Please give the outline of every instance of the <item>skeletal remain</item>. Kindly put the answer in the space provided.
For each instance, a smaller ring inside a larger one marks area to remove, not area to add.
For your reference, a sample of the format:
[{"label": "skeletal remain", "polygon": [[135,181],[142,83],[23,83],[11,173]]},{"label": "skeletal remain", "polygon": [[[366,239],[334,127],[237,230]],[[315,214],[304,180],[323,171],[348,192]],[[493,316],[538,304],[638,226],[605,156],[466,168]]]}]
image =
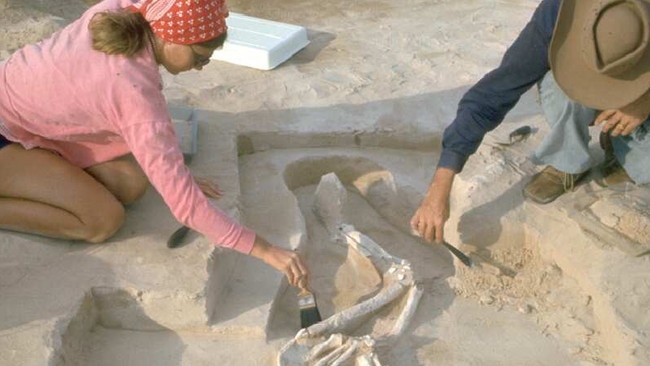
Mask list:
[{"label": "skeletal remain", "polygon": [[[335,314],[320,322],[298,332],[295,337],[281,348],[277,361],[278,366],[319,365],[340,365],[353,363],[358,366],[381,366],[375,350],[376,345],[388,346],[403,334],[414,314],[423,291],[415,284],[410,263],[405,260],[391,255],[369,237],[358,231],[352,226],[342,222],[342,206],[348,195],[335,174],[331,173],[322,178],[316,192],[316,206],[314,211],[328,230],[335,242],[345,245],[368,258],[382,272],[382,288],[375,296]],[[350,336],[345,334],[355,330],[359,324],[376,315],[383,308],[391,304],[398,304],[406,293],[406,298],[402,309],[390,330],[384,334],[376,332],[362,336]]]},{"label": "skeletal remain", "polygon": [[313,348],[307,356],[307,360],[314,360],[317,356],[321,355],[325,351],[333,348],[335,349],[343,345],[344,343],[342,334],[332,334],[326,341],[319,344]]},{"label": "skeletal remain", "polygon": [[422,295],[422,289],[416,285],[410,287],[406,303],[404,309],[400,314],[396,321],[392,330],[382,338],[377,340],[378,342],[385,343],[391,343],[401,336],[408,326],[414,314]]},{"label": "skeletal remain", "polygon": [[333,332],[346,331],[351,325],[355,325],[355,320],[363,321],[366,316],[376,312],[389,303],[393,301],[405,292],[406,288],[401,282],[394,282],[379,292],[376,296],[351,307],[336,314],[323,321],[306,328],[306,336],[316,336]]},{"label": "skeletal remain", "polygon": [[336,237],[339,238],[338,242],[344,242],[348,245],[354,248],[357,252],[361,253],[365,256],[370,258],[375,261],[379,259],[394,263],[398,263],[407,262],[398,257],[393,256],[387,252],[370,238],[358,231],[351,225],[341,223],[337,228],[340,235]]},{"label": "skeletal remain", "polygon": [[324,224],[331,236],[333,240],[339,240],[338,235],[337,228],[343,221],[343,214],[342,210],[344,202],[347,200],[347,191],[338,178],[335,173],[330,173],[321,177],[320,183],[317,187],[315,194],[315,203],[313,208],[313,212]]},{"label": "skeletal remain", "polygon": [[354,339],[350,342],[350,346],[346,349],[344,353],[342,353],[339,358],[330,364],[333,366],[342,365],[343,363],[348,361],[354,354],[357,350],[359,345],[359,341]]}]

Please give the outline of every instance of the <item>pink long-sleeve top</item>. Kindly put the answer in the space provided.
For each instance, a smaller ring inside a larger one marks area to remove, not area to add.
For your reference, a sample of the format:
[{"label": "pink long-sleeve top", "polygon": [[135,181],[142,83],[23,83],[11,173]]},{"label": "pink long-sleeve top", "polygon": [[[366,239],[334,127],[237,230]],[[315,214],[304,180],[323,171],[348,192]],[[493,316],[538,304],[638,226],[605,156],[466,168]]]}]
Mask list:
[{"label": "pink long-sleeve top", "polygon": [[28,149],[36,147],[53,150],[81,169],[132,153],[154,187],[159,192],[177,220],[203,234],[216,244],[250,254],[255,237],[254,232],[234,221],[209,201],[196,184],[184,162],[162,91],[162,81],[152,48],[148,46],[133,57],[109,55],[92,49],[88,26],[92,16],[98,12],[123,8],[131,4],[132,0],[105,0],[85,12],[82,17],[43,41],[20,49],[0,65],[0,134]]}]

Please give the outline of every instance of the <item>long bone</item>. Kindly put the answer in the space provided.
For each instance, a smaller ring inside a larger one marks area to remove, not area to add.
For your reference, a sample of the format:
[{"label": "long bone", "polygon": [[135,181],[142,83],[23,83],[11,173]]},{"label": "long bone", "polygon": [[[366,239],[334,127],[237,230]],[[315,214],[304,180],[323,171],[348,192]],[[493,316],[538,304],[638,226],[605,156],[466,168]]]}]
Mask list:
[{"label": "long bone", "polygon": [[307,356],[307,361],[312,361],[316,359],[320,356],[325,353],[330,349],[333,348],[335,349],[341,347],[345,342],[343,334],[332,334],[328,339],[321,343],[314,346]]},{"label": "long bone", "polygon": [[347,342],[342,345],[332,350],[326,355],[321,359],[316,361],[313,366],[325,366],[330,365],[334,362],[340,359],[340,357],[344,355],[349,348],[350,348],[351,344],[350,342]]},{"label": "long bone", "polygon": [[[349,364],[353,356],[356,366],[381,366],[375,350],[375,344],[386,345],[397,339],[405,330],[414,314],[423,292],[414,282],[410,262],[391,255],[369,237],[358,231],[351,225],[343,224],[342,206],[348,194],[334,173],[330,173],[322,178],[316,192],[316,203],[314,211],[324,224],[335,242],[347,245],[370,260],[382,273],[384,287],[373,297],[338,313],[321,322],[299,331],[293,339],[283,346],[278,355],[278,366],[307,365],[336,365]],[[358,337],[349,337],[338,332],[342,332],[401,297],[407,290],[406,301],[392,328],[386,334],[377,335],[377,340],[370,335]]]},{"label": "long bone", "polygon": [[[375,341],[369,336],[363,337],[367,346],[361,351],[359,346],[353,346],[360,338],[348,338],[343,344],[337,345],[341,340],[342,335],[337,333],[325,339],[326,335],[343,330],[350,325],[394,301],[408,290],[407,300],[393,327],[389,333],[380,338],[382,344],[391,341],[403,333],[413,315],[422,292],[419,288],[414,285],[410,271],[410,267],[393,265],[384,275],[385,283],[391,283],[374,297],[334,315],[324,321],[302,330],[281,350],[278,360],[278,365],[294,365],[282,357],[286,354],[288,358],[291,350],[300,353],[300,349],[309,350],[309,345],[305,349],[304,344],[317,342],[311,345],[311,352],[308,353],[312,362],[305,363],[313,365],[341,363],[351,358],[352,352],[356,352],[356,365],[381,365],[374,351]],[[325,349],[329,351],[324,358],[315,363],[318,355],[323,354]],[[299,354],[294,356],[294,361],[296,356],[301,358]],[[322,339],[321,343],[316,339]]]},{"label": "long bone", "polygon": [[410,322],[416,310],[423,293],[422,289],[418,285],[414,285],[409,290],[407,300],[402,311],[396,320],[394,326],[391,331],[382,337],[377,339],[377,342],[383,345],[391,343],[404,333]]},{"label": "long bone", "polygon": [[338,231],[339,233],[337,242],[343,242],[353,248],[358,252],[369,258],[376,266],[384,267],[379,270],[386,271],[386,261],[389,265],[394,264],[399,264],[410,267],[410,263],[403,259],[393,256],[386,251],[372,239],[364,234],[356,230],[354,226],[342,223],[338,227]]},{"label": "long bone", "polygon": [[359,346],[359,341],[355,339],[351,339],[350,345],[346,351],[330,364],[333,366],[339,366],[348,361],[356,352]]},{"label": "long bone", "polygon": [[359,318],[363,318],[369,314],[375,312],[387,304],[391,302],[404,293],[408,287],[399,281],[395,281],[381,291],[375,296],[340,312],[326,319],[307,328],[301,335],[309,337],[319,336],[327,332],[338,332],[344,330],[346,326],[352,323]]}]

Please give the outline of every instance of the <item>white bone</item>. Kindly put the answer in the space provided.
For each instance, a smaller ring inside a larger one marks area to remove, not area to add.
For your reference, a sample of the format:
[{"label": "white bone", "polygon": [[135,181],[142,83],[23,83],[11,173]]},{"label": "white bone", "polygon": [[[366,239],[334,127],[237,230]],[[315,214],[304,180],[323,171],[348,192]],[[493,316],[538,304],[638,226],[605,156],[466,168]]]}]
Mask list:
[{"label": "white bone", "polygon": [[344,344],[343,335],[341,334],[332,334],[327,340],[314,346],[307,356],[307,361],[312,361],[322,354],[326,352],[328,349],[335,348],[339,347]]},{"label": "white bone", "polygon": [[349,346],[349,342],[335,349],[328,354],[320,360],[313,365],[315,366],[324,366],[329,365],[342,354],[344,353]]},{"label": "white bone", "polygon": [[342,224],[338,226],[338,231],[342,234],[347,244],[366,256],[373,256],[377,258],[385,259],[394,263],[409,262],[391,255],[369,237],[358,231],[352,225]]},{"label": "white bone", "polygon": [[423,293],[422,289],[416,285],[409,289],[406,302],[402,311],[396,320],[394,325],[390,332],[386,336],[381,338],[382,343],[386,343],[392,341],[401,336],[408,326],[417,308],[419,302]]},{"label": "white bone", "polygon": [[[356,366],[382,366],[374,349],[378,341],[383,345],[395,340],[405,331],[413,316],[422,295],[422,290],[414,283],[411,265],[408,261],[391,255],[369,237],[358,231],[351,225],[343,224],[342,206],[347,197],[347,192],[333,172],[323,177],[316,191],[316,205],[314,211],[324,224],[335,242],[347,245],[357,252],[369,258],[382,274],[383,288],[373,297],[338,313],[320,322],[298,332],[294,338],[282,347],[277,359],[279,366],[309,365],[320,366],[329,365],[338,366],[349,363],[353,357]],[[406,300],[390,331],[382,335],[367,335],[359,337],[350,337],[341,333],[347,331],[388,304],[394,302],[408,291]]]},{"label": "white bone", "polygon": [[374,297],[367,300],[342,311],[330,317],[324,321],[315,324],[307,328],[307,333],[311,336],[316,336],[324,334],[326,332],[335,332],[343,330],[345,326],[351,323],[355,320],[378,310],[385,305],[391,302],[404,293],[406,289],[402,283],[398,282],[394,282]]},{"label": "white bone", "polygon": [[350,359],[357,350],[357,349],[359,345],[359,341],[352,339],[351,340],[348,349],[342,354],[335,361],[331,363],[331,366],[339,366],[343,364]]},{"label": "white bone", "polygon": [[315,191],[315,203],[313,207],[313,211],[317,217],[321,220],[328,231],[333,240],[337,241],[340,240],[339,236],[338,227],[342,222],[343,218],[343,214],[342,210],[347,199],[347,191],[338,178],[335,173],[330,173],[321,177],[321,179]]},{"label": "white bone", "polygon": [[381,364],[376,355],[376,354],[372,353],[370,354],[364,354],[358,357],[356,361],[358,366],[381,366]]}]

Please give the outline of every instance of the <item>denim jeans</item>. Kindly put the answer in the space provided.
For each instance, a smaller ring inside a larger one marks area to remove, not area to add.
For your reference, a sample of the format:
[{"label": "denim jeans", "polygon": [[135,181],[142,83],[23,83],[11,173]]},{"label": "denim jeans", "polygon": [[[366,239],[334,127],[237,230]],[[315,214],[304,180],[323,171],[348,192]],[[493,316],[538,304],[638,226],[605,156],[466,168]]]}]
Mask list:
[{"label": "denim jeans", "polygon": [[[590,141],[589,125],[596,117],[600,111],[586,107],[569,99],[557,85],[550,71],[538,84],[542,108],[551,131],[533,153],[531,158],[534,163],[550,165],[561,171],[574,174],[584,172],[594,165],[596,159],[590,155],[588,146]],[[632,179],[638,184],[644,184],[650,182],[650,138],[647,133],[650,129],[650,118],[628,136],[619,136],[611,138],[615,156]]]}]

